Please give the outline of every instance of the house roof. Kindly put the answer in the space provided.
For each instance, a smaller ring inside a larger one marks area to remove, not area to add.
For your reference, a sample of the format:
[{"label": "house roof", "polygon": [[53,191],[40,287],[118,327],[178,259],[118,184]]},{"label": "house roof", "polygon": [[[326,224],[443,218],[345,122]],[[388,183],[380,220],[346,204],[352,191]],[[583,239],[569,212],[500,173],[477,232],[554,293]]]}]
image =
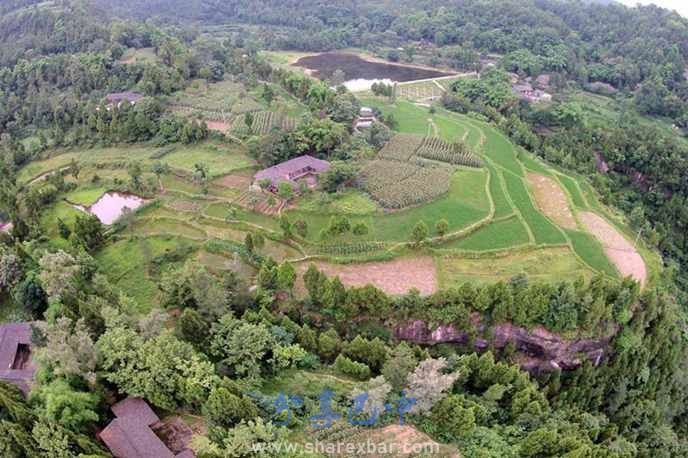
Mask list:
[{"label": "house roof", "polygon": [[293,174],[309,167],[313,173],[321,173],[327,171],[330,166],[329,162],[315,158],[309,155],[303,155],[258,172],[254,176],[254,180],[259,181],[269,179],[273,185],[277,185],[280,181],[286,181],[293,182]]},{"label": "house roof", "polygon": [[519,92],[523,92],[532,91],[533,89],[532,85],[528,83],[524,83],[520,84],[516,84],[512,86],[513,90]]},{"label": "house roof", "polygon": [[111,103],[115,103],[123,101],[135,102],[143,98],[144,95],[136,92],[128,91],[124,91],[126,92],[111,93],[106,96],[106,100]]},{"label": "house roof", "polygon": [[160,422],[159,417],[155,414],[146,401],[140,398],[134,398],[130,397],[113,405],[111,409],[117,417],[100,433],[100,437],[116,458],[194,458],[193,453],[187,449],[175,455],[155,433],[151,426]]},{"label": "house roof", "polygon": [[547,74],[542,74],[538,76],[537,75],[536,82],[539,84],[544,86],[548,86],[550,83],[551,79],[551,75]]},{"label": "house roof", "polygon": [[115,415],[119,418],[130,416],[134,416],[149,426],[156,423],[161,420],[150,407],[146,401],[140,398],[129,397],[117,403],[111,407],[111,409]]},{"label": "house roof", "polygon": [[25,394],[29,391],[31,382],[36,370],[36,368],[29,354],[27,363],[20,369],[13,368],[20,344],[31,347],[31,323],[27,322],[21,323],[12,323],[0,325],[0,380],[13,384],[22,390]]}]

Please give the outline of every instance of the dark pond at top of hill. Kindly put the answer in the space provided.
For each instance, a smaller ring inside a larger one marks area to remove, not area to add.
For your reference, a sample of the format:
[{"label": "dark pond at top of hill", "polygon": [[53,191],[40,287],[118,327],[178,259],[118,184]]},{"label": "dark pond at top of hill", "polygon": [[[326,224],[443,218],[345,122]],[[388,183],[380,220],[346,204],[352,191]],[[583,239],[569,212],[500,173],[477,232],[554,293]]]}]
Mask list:
[{"label": "dark pond at top of hill", "polygon": [[300,58],[294,65],[312,70],[313,75],[321,79],[327,79],[338,69],[343,71],[346,80],[389,80],[395,82],[404,82],[448,76],[452,74],[436,70],[396,64],[368,61],[355,54],[332,52]]}]

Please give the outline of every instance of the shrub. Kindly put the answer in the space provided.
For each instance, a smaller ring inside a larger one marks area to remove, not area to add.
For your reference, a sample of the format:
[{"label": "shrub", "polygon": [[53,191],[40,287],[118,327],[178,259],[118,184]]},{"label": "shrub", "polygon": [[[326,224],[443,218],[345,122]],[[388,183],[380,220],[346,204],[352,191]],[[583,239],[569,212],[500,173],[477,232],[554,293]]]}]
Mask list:
[{"label": "shrub", "polygon": [[336,359],[334,365],[334,369],[343,374],[348,375],[360,380],[365,380],[370,378],[370,370],[368,366],[362,363],[355,362],[348,358],[340,354]]},{"label": "shrub", "polygon": [[353,234],[359,236],[365,235],[369,233],[369,229],[367,225],[364,223],[357,223],[353,228]]}]

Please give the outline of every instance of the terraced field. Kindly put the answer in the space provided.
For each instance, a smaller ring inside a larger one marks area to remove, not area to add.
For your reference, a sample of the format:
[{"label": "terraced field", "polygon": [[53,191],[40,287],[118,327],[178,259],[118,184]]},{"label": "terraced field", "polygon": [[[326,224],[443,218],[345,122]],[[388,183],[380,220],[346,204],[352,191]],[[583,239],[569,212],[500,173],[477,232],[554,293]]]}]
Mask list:
[{"label": "terraced field", "polygon": [[[255,254],[306,265],[312,259],[341,276],[344,282],[355,286],[370,281],[394,295],[413,285],[427,293],[468,280],[482,282],[505,280],[519,273],[550,281],[597,275],[618,276],[622,273],[652,275],[652,265],[644,269],[649,253],[628,243],[628,233],[598,200],[590,184],[580,177],[566,175],[514,146],[506,137],[484,121],[439,109],[431,114],[426,107],[399,100],[395,105],[384,100],[366,99],[362,102],[394,115],[398,122],[396,134],[374,159],[360,160],[359,187],[335,194],[315,192],[286,203],[265,193],[248,190],[256,167],[243,145],[211,142],[185,147],[164,148],[146,147],[106,148],[64,151],[30,163],[19,172],[19,181],[26,186],[40,185],[45,178],[77,161],[82,168],[78,179],[66,176],[76,187],[63,197],[87,206],[112,187],[130,181],[126,166],[134,159],[141,163],[144,182],[153,183],[154,204],[137,212],[134,221],[115,235],[115,242],[96,255],[108,266],[108,275],[141,303],[155,303],[156,285],[160,275],[154,268],[157,257],[180,253],[177,264],[192,258],[216,273],[232,269],[252,283],[257,267],[246,260],[244,242],[248,234],[262,233],[266,243]],[[79,211],[63,200],[47,207],[41,220],[47,235],[66,245],[59,235],[57,217],[71,225]],[[428,240],[419,249],[410,242],[413,229],[421,221],[429,228]],[[351,229],[339,234],[328,232],[334,217],[345,217]],[[302,228],[288,240],[283,237],[281,217]],[[210,177],[206,183],[195,182],[193,175],[198,163],[206,164]],[[167,163],[170,171],[158,177],[151,172],[155,162]],[[257,118],[261,130],[280,116],[273,114]],[[606,226],[591,226],[591,221],[611,221]],[[402,264],[409,267],[402,278],[399,268]]]},{"label": "terraced field", "polygon": [[[450,143],[458,138],[475,147],[489,175],[488,196],[492,210],[489,218],[477,226],[436,240],[435,251],[440,258],[439,284],[446,285],[458,279],[490,279],[503,278],[520,269],[535,277],[555,279],[572,274],[619,276],[624,267],[604,252],[613,252],[600,239],[601,233],[591,234],[580,222],[583,212],[591,210],[608,219],[608,211],[598,200],[591,186],[584,179],[567,175],[553,168],[515,145],[494,127],[471,117],[439,110],[432,114],[424,107],[401,101],[395,103],[370,97],[363,103],[376,107],[385,113],[392,113],[398,120],[398,131],[407,135],[435,128],[439,137]],[[626,268],[625,272],[641,272],[640,267]],[[640,256],[632,255],[636,264]],[[538,263],[544,261],[541,271]]]}]

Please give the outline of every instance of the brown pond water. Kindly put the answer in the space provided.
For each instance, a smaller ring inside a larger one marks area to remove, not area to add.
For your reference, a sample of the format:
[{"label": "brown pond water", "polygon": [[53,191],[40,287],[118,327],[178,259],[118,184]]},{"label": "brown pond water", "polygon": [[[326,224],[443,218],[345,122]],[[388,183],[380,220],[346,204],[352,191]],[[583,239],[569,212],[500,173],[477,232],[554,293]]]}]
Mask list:
[{"label": "brown pond water", "polygon": [[80,205],[73,205],[78,209],[95,215],[103,224],[108,225],[112,224],[124,213],[124,208],[128,208],[133,211],[145,203],[145,199],[135,195],[115,192],[107,192],[100,197],[94,204],[89,207],[85,207]]},{"label": "brown pond water", "polygon": [[330,78],[336,70],[343,70],[345,77],[345,85],[351,90],[368,89],[372,83],[381,81],[386,83],[403,82],[449,76],[453,74],[432,69],[366,60],[356,54],[336,52],[329,52],[301,58],[292,65],[308,69],[312,75],[320,79]]}]

